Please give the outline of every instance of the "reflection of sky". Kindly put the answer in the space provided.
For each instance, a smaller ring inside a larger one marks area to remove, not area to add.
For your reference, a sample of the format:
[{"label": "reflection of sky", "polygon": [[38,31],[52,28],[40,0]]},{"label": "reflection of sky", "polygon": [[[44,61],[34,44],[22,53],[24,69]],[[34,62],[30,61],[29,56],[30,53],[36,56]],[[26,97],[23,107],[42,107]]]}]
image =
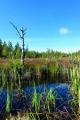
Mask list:
[{"label": "reflection of sky", "polygon": [[[49,90],[53,91],[52,93],[54,94],[55,93],[53,92],[58,93],[56,95],[58,96],[55,96],[59,98],[57,99],[56,100],[56,106],[57,108],[55,109],[63,109],[64,104],[66,107],[68,104],[68,100],[70,99],[69,96],[68,91],[69,93],[69,86],[66,84],[47,84],[45,85],[43,84],[41,85],[36,86],[36,91],[38,94],[39,96],[39,93],[42,93],[43,97],[44,97],[47,95],[45,94],[51,91]],[[13,94],[10,94],[13,96],[11,100],[12,100],[12,110],[13,108],[14,112],[17,112],[14,110],[18,109],[17,110],[24,108],[22,107],[25,107],[26,103],[28,105],[32,102],[30,102],[32,97],[31,94],[33,93],[34,89],[34,87],[27,87],[26,89],[25,87],[24,94],[29,96],[26,96],[26,100],[25,98],[24,100],[19,98],[14,95],[16,95],[13,91]],[[3,91],[0,96],[0,109],[3,111],[5,111],[6,102],[6,98],[7,94],[6,91]]]}]

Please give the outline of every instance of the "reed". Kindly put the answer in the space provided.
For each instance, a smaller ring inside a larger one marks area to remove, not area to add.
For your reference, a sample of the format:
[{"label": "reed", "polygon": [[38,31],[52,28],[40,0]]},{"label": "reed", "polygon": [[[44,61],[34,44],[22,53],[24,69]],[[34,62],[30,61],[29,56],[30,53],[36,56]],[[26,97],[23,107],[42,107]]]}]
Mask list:
[{"label": "reed", "polygon": [[42,94],[37,95],[39,94],[37,94],[35,84],[34,85],[34,92],[32,98],[32,107],[34,110],[34,111],[36,114],[37,119],[40,120],[38,112],[39,114],[40,111],[40,103],[42,98]]},{"label": "reed", "polygon": [[[33,85],[34,81],[35,82],[34,87],[34,92],[32,96],[32,110],[30,114],[29,115],[30,118],[28,119],[33,119],[31,118],[35,119],[33,120],[40,119],[40,117],[39,113],[42,112],[51,113],[51,108],[56,109],[55,106],[55,101],[56,97],[54,91],[53,93],[52,89],[46,91],[46,96],[45,100],[44,97],[41,92],[39,95],[36,90],[36,83],[39,84],[39,83],[48,82],[66,82],[66,77],[68,81],[69,80],[72,80],[70,81],[70,85],[71,93],[72,93],[75,104],[76,106],[76,102],[75,100],[77,95],[78,107],[78,111],[80,114],[80,70],[78,66],[73,64],[69,67],[67,67],[64,65],[60,63],[60,64],[56,62],[48,61],[43,64],[35,63],[37,64],[29,64],[25,65],[25,74],[26,76],[23,84],[22,71],[22,65],[21,65],[19,60],[15,61],[9,61],[11,62],[7,64],[6,67],[2,67],[0,70],[0,78],[1,88],[6,88],[7,92],[6,107],[6,112],[8,112],[9,113],[11,109],[11,97],[10,95],[12,91],[17,90],[15,91],[20,90],[28,84],[26,84],[26,80],[28,79],[30,84],[28,85]],[[46,114],[46,119],[49,119],[49,115]],[[43,105],[41,105],[44,98],[45,102],[45,104],[43,101]],[[36,114],[35,116],[33,113],[34,111]],[[40,108],[43,107],[42,109]],[[18,117],[19,119],[19,116]]]},{"label": "reed", "polygon": [[32,106],[36,112],[39,112],[40,108],[40,102],[38,101],[40,101],[37,94],[36,89],[34,86],[34,92],[32,98]]},{"label": "reed", "polygon": [[[68,76],[69,73],[65,70],[67,69],[66,66],[62,65],[61,63],[57,63],[57,60],[56,62],[52,61],[48,61],[48,59],[46,63],[45,61],[42,63],[41,64],[39,60],[39,64],[37,60],[35,64],[33,62],[28,64],[29,63],[25,63],[24,66],[24,75],[22,78],[22,65],[19,60],[15,60],[17,61],[13,60],[12,61],[10,60],[9,59],[5,66],[1,65],[3,66],[0,66],[0,74],[1,78],[0,81],[2,85],[0,86],[4,86],[4,83],[6,86],[6,82],[7,80],[10,81],[13,83],[13,88],[17,88],[15,87],[18,86],[20,88],[24,87],[28,85],[32,85],[34,81],[35,83],[36,81],[36,84],[48,82],[55,82],[59,83],[68,81],[69,77]],[[11,81],[12,80],[8,80],[9,79],[8,78],[13,80]],[[7,77],[7,78],[5,77],[6,75]]]},{"label": "reed", "polygon": [[[78,101],[78,113],[80,113],[80,69],[76,66],[74,67],[70,70],[71,81],[70,88],[70,89],[73,96],[73,102],[76,106]],[[77,98],[77,102],[76,100]]]},{"label": "reed", "polygon": [[55,101],[56,97],[54,92],[53,92],[51,88],[48,92],[47,90],[46,97],[46,99],[45,104],[44,104],[46,109],[47,109],[49,113],[51,112],[51,108],[52,106],[55,110]]},{"label": "reed", "polygon": [[10,94],[11,96],[9,86],[7,82],[7,93],[6,106],[6,112],[9,113],[10,113],[11,109],[11,98]]}]

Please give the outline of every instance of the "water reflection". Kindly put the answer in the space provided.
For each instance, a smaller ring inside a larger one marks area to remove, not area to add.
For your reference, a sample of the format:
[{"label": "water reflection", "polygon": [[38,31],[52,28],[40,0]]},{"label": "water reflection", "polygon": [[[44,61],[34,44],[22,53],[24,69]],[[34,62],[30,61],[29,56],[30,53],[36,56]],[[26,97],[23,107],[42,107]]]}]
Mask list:
[{"label": "water reflection", "polygon": [[[54,92],[55,92],[56,100],[56,110],[61,110],[65,107],[64,106],[68,107],[68,103],[69,99],[71,99],[70,93],[69,92],[69,88],[68,84],[51,84],[47,83],[49,84],[42,84],[35,87],[37,94],[43,93],[42,94],[44,98],[46,95],[46,91],[51,90]],[[10,111],[14,112],[25,109],[29,109],[29,108],[31,105],[32,96],[34,92],[34,86],[30,87],[26,87],[23,92],[24,95],[13,92],[11,95],[12,110]],[[1,112],[5,112],[6,101],[7,93],[5,90],[3,90],[0,96],[0,110]]]}]

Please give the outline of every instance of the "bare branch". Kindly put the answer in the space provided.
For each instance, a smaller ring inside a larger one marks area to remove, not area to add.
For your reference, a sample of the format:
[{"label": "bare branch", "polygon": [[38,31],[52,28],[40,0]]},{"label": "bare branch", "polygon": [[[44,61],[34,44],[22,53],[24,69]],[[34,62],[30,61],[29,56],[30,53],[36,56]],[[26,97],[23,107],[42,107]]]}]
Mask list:
[{"label": "bare branch", "polygon": [[17,27],[10,21],[10,24],[14,27],[18,34],[21,39],[22,37]]},{"label": "bare branch", "polygon": [[20,30],[23,34],[24,36],[26,34],[26,30],[28,30],[23,28],[23,26]]}]

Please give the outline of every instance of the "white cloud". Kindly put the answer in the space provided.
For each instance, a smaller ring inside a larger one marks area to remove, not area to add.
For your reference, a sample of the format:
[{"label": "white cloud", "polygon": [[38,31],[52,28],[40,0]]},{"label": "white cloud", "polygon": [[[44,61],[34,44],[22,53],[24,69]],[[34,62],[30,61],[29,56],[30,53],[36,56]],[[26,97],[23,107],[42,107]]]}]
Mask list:
[{"label": "white cloud", "polygon": [[59,30],[60,35],[66,35],[71,33],[72,31],[65,27],[61,27]]}]

